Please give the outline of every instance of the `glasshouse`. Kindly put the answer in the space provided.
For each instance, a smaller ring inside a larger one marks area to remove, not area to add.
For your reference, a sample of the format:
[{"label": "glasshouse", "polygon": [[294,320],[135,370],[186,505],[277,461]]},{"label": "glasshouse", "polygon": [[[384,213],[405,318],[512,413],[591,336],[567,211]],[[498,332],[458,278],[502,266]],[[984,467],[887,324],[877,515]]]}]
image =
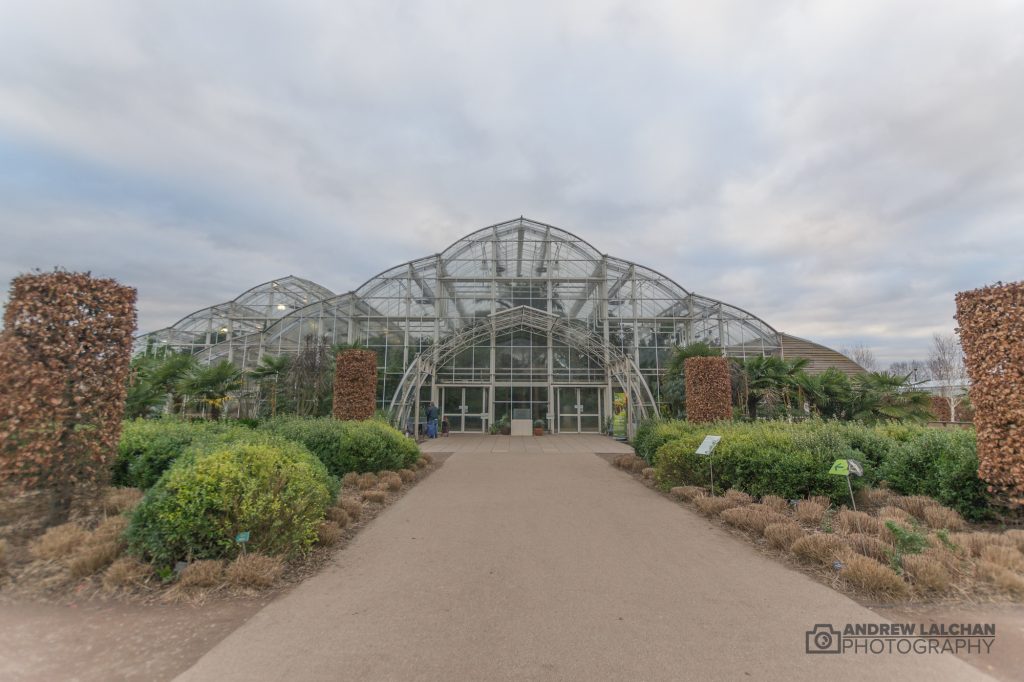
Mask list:
[{"label": "glasshouse", "polygon": [[204,365],[226,360],[244,369],[256,368],[265,357],[298,356],[307,348],[354,344],[375,351],[378,359],[378,405],[399,425],[405,424],[416,408],[435,401],[453,432],[480,432],[507,416],[542,421],[548,431],[565,433],[598,432],[613,412],[625,412],[632,424],[658,411],[660,371],[674,348],[702,340],[732,357],[798,354],[811,360],[811,370],[834,366],[851,373],[861,369],[834,351],[814,343],[781,334],[764,321],[738,307],[688,291],[668,277],[649,268],[602,253],[586,241],[557,227],[521,218],[479,229],[437,254],[399,265],[375,276],[355,290],[337,295],[320,284],[290,276],[254,287],[232,301],[201,309],[167,328],[138,336],[136,353],[172,351],[192,353]]}]

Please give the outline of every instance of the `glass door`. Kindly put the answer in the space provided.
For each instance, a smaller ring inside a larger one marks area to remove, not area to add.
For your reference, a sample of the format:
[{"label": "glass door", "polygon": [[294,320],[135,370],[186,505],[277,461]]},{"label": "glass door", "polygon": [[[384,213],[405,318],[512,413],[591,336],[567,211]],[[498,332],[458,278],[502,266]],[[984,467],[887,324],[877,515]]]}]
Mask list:
[{"label": "glass door", "polygon": [[456,387],[443,387],[442,408],[442,421],[447,417],[450,432],[461,432],[463,429],[462,395],[463,389]]},{"label": "glass door", "polygon": [[558,400],[558,424],[560,433],[600,433],[600,403],[601,389],[597,387],[590,387],[572,388],[562,387],[557,390]]},{"label": "glass door", "polygon": [[448,386],[442,388],[442,419],[447,418],[450,432],[456,433],[463,432],[479,433],[484,431],[485,416],[487,412],[487,387],[456,387]]}]

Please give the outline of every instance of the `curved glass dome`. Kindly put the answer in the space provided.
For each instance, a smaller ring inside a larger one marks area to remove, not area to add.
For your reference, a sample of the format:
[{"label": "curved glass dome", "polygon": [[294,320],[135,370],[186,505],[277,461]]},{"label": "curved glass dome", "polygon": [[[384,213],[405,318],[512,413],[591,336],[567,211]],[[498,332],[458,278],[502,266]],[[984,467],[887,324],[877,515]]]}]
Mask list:
[{"label": "curved glass dome", "polygon": [[[658,377],[674,346],[703,341],[733,356],[778,354],[781,338],[769,324],[740,308],[691,292],[653,269],[603,254],[581,238],[556,227],[522,218],[483,228],[464,237],[440,253],[399,265],[375,276],[354,291],[338,295],[303,279],[287,278],[256,287],[234,301],[197,312],[166,329],[139,337],[141,348],[162,343],[197,354],[205,363],[227,359],[244,367],[254,367],[263,355],[294,354],[312,340],[362,345],[377,352],[381,377],[379,399],[381,408],[391,408],[395,392],[417,357],[423,355],[418,372],[430,371],[421,395],[442,404],[443,411],[467,427],[467,410],[487,424],[521,406],[556,429],[564,415],[567,431],[571,423],[561,392],[575,411],[577,430],[591,430],[594,420],[610,416],[617,391],[606,358],[626,358],[658,399]],[[545,326],[506,328],[494,324],[490,334],[464,334],[468,342],[436,364],[426,363],[427,354],[469,327],[478,328],[499,313],[521,307],[539,310],[591,335],[610,348],[604,358],[582,352]],[[257,302],[244,298],[258,290]],[[591,387],[598,389],[595,409]],[[472,430],[480,426],[474,416]]]}]

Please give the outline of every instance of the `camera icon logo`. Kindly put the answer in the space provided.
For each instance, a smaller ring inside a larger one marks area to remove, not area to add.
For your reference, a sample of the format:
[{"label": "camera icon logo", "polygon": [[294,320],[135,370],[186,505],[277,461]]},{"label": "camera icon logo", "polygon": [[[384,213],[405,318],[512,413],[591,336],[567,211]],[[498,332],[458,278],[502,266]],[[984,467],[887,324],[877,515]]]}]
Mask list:
[{"label": "camera icon logo", "polygon": [[842,652],[842,636],[839,630],[833,628],[831,624],[816,624],[813,629],[805,632],[806,653],[811,654],[838,654]]}]

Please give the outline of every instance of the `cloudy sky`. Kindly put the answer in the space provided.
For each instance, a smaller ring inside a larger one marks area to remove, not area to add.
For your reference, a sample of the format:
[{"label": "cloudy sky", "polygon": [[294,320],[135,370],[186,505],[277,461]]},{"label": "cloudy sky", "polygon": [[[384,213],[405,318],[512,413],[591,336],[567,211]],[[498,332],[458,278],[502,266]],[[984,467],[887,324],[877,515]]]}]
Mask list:
[{"label": "cloudy sky", "polygon": [[609,253],[662,270],[688,289],[747,308],[781,330],[838,347],[866,343],[883,362],[925,356],[932,332],[952,332],[955,291],[1024,276],[1024,2],[995,0],[666,2],[411,2],[336,0],[320,2],[64,2],[0,0],[0,279],[55,265],[112,276],[139,288],[140,329],[157,329],[198,308],[228,299],[255,284],[291,273],[343,292],[397,262],[432,253],[472,230],[521,215],[563,227]]}]

